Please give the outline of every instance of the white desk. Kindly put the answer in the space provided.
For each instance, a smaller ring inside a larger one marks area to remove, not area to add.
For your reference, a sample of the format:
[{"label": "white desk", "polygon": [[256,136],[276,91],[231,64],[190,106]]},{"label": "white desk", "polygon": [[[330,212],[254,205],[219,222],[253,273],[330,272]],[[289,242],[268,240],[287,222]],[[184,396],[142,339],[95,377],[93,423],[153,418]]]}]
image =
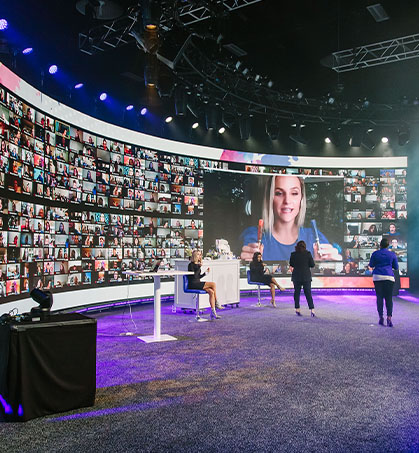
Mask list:
[{"label": "white desk", "polygon": [[137,338],[147,343],[178,340],[174,337],[166,334],[161,334],[161,277],[167,277],[189,275],[194,272],[174,270],[170,270],[168,271],[153,272],[135,271],[125,271],[124,274],[139,277],[153,277],[154,283],[154,334],[147,336],[141,336]]},{"label": "white desk", "polygon": [[[201,266],[202,273],[209,267],[211,271],[200,281],[211,281],[216,283],[216,287],[218,302],[222,305],[234,305],[238,306],[240,302],[240,280],[239,276],[240,270],[240,260],[233,259],[229,260],[224,259],[214,260],[210,260],[204,259]],[[184,309],[190,309],[195,310],[196,306],[194,299],[194,295],[190,293],[184,293],[183,288],[183,277],[175,277],[175,306]],[[206,308],[210,306],[208,294],[198,294],[198,305],[199,309]],[[190,260],[175,260],[175,269],[178,271],[187,271]]]}]

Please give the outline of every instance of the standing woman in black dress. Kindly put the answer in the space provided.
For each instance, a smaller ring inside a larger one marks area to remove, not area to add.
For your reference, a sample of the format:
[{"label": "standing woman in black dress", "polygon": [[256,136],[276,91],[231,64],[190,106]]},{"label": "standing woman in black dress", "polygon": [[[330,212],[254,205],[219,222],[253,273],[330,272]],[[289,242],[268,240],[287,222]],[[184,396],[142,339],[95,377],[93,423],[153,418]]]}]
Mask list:
[{"label": "standing woman in black dress", "polygon": [[250,264],[250,277],[251,281],[256,282],[260,282],[270,287],[271,293],[271,304],[276,308],[275,297],[275,286],[282,291],[285,289],[279,285],[273,277],[269,274],[265,273],[266,270],[262,260],[262,255],[260,252],[256,252],[253,254],[253,258]]},{"label": "standing woman in black dress", "polygon": [[310,269],[315,266],[313,258],[310,252],[306,250],[306,243],[303,241],[299,241],[296,245],[295,252],[292,252],[290,258],[290,266],[292,270],[292,279],[294,286],[294,298],[296,314],[301,317],[300,306],[300,299],[301,287],[303,287],[304,292],[312,317],[315,317],[314,306],[311,291],[311,282],[312,278]]},{"label": "standing woman in black dress", "polygon": [[202,256],[201,251],[195,250],[192,254],[191,261],[188,266],[188,271],[194,272],[194,275],[188,275],[189,283],[188,285],[190,289],[197,289],[206,291],[209,295],[209,300],[211,308],[211,319],[220,319],[220,316],[216,312],[216,308],[222,308],[217,304],[216,293],[216,286],[215,282],[201,282],[200,279],[204,277],[209,270],[208,267],[207,271],[201,274]]}]

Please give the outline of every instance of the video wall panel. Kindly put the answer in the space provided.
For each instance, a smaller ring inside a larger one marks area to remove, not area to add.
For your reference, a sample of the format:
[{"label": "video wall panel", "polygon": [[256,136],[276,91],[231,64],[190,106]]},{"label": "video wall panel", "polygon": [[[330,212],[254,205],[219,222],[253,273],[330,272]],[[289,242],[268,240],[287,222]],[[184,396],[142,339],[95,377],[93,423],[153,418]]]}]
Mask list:
[{"label": "video wall panel", "polygon": [[[384,234],[388,234],[399,257],[402,275],[407,275],[407,213],[406,168],[371,168],[364,170],[251,165],[199,158],[154,150],[91,133],[34,108],[5,88],[0,87],[0,303],[26,297],[31,288],[52,288],[54,292],[127,283],[126,270],[148,270],[156,259],[162,260],[162,268],[173,268],[175,259],[187,257],[194,248],[202,248],[205,254],[221,238],[227,240],[235,256],[240,257],[243,243],[238,232],[255,225],[260,215],[254,195],[264,173],[294,175],[304,178],[307,189],[307,229],[315,219],[320,229],[338,251],[340,258],[334,261],[318,260],[315,272],[322,276],[345,275],[367,276],[369,271],[366,266],[370,255]],[[269,259],[274,273],[285,275],[289,272],[285,257]],[[321,217],[315,207],[327,210],[328,214]],[[251,214],[245,202],[254,201]],[[246,174],[232,172],[232,167]]]}]

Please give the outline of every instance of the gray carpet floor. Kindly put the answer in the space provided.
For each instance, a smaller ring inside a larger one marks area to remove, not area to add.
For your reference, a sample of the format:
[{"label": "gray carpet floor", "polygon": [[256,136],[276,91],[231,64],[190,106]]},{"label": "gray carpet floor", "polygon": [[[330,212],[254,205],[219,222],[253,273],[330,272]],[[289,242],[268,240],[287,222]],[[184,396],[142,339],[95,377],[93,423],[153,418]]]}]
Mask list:
[{"label": "gray carpet floor", "polygon": [[56,414],[22,423],[0,423],[0,452],[320,452],[419,452],[419,300],[412,296],[395,298],[394,328],[378,326],[373,295],[315,295],[317,318],[311,318],[303,297],[301,318],[294,314],[291,292],[277,297],[279,307],[255,307],[255,297],[242,297],[240,308],[226,309],[219,312],[223,319],[204,323],[193,322],[193,314],[172,313],[170,303],[164,304],[162,311],[162,332],[176,336],[178,341],[148,344],[139,341],[135,335],[151,334],[153,329],[153,310],[150,304],[108,312],[98,313],[97,393],[95,406],[61,414]]}]

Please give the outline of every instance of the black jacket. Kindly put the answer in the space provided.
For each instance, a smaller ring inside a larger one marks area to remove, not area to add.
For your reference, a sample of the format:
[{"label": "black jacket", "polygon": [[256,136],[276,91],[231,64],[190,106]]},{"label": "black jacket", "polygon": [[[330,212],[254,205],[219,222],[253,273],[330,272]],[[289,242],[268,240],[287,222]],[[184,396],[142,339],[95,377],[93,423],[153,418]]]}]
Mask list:
[{"label": "black jacket", "polygon": [[292,281],[297,282],[302,282],[311,281],[312,279],[310,268],[312,268],[315,266],[313,258],[310,252],[306,250],[307,251],[301,252],[292,252],[290,258],[290,266],[293,267],[292,277]]}]

